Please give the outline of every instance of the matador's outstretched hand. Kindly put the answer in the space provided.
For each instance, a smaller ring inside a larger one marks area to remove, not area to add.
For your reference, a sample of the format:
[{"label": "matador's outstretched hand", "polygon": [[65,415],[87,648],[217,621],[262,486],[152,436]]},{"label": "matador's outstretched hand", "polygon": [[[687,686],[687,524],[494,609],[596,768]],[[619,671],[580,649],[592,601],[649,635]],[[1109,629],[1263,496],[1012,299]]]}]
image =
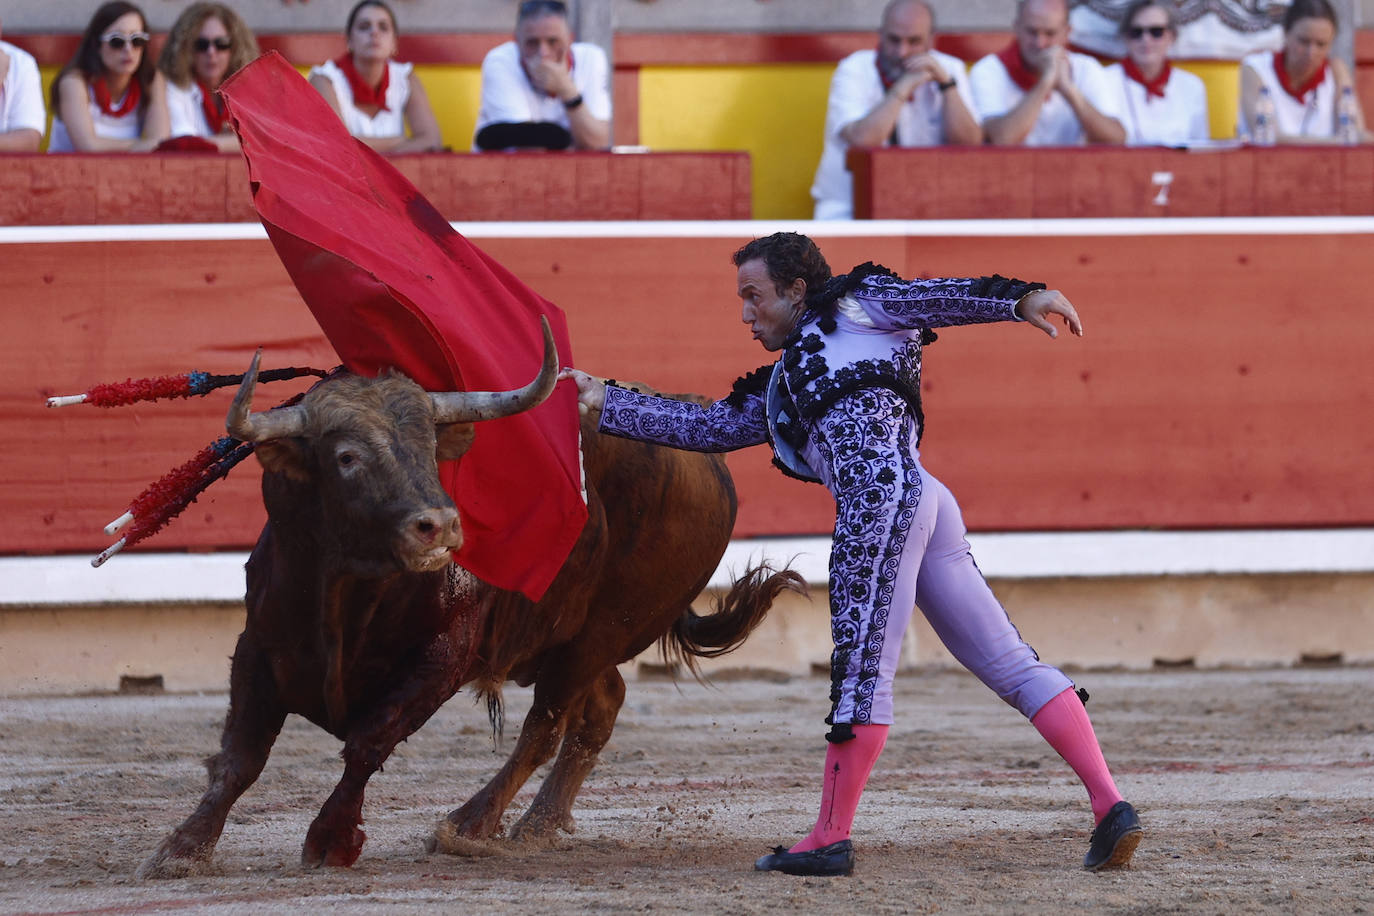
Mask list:
[{"label": "matador's outstretched hand", "polygon": [[1060,291],[1047,289],[1034,291],[1023,296],[1016,305],[1016,314],[1026,322],[1042,330],[1052,338],[1057,338],[1057,330],[1046,317],[1051,314],[1059,315],[1072,333],[1076,336],[1083,337],[1082,323],[1074,307]]},{"label": "matador's outstretched hand", "polygon": [[604,403],[605,393],[605,384],[604,380],[577,369],[566,367],[561,369],[557,377],[557,381],[572,379],[576,384],[578,391],[578,402],[579,412],[584,415],[593,410],[601,410]]}]

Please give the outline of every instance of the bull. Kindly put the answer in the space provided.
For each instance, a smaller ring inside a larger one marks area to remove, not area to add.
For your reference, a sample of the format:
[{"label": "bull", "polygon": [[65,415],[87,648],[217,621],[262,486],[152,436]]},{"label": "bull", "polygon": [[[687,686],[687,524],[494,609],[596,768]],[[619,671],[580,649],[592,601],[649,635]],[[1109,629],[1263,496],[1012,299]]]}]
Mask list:
[{"label": "bull", "polygon": [[461,519],[438,479],[438,461],[460,460],[475,439],[475,424],[534,407],[552,391],[558,360],[546,324],[544,364],[532,383],[513,392],[427,392],[398,372],[371,379],[345,373],[320,382],[296,406],[250,413],[259,357],[255,358],[227,414],[229,434],[255,444],[268,519],[246,566],[246,624],[231,661],[230,699],[219,752],[207,760],[208,786],[197,807],[138,869],[143,878],[192,874],[207,867],[233,802],[258,778],[288,713],[298,714],[343,741],[344,773],[307,831],[301,858],[306,866],[352,866],[363,848],[362,808],[366,784],[399,742],[417,730],[464,685],[473,684],[498,717],[501,684],[534,685],[532,704],[507,762],[479,792],[440,822],[430,846],[445,851],[499,834],[505,808],[534,771],[558,753],[552,769],[510,836],[523,839],[573,829],[572,802],[613,730],[626,688],[616,666],[659,642],[666,656],[688,662],[732,650],[757,625],[781,590],[805,588],[798,576],[761,567],[741,577],[710,615],[697,616],[690,607],[724,553],[737,511],[732,481],[722,459],[598,435],[591,421],[582,421],[588,519],[568,558],[539,602],[483,583],[450,561],[462,541]]}]

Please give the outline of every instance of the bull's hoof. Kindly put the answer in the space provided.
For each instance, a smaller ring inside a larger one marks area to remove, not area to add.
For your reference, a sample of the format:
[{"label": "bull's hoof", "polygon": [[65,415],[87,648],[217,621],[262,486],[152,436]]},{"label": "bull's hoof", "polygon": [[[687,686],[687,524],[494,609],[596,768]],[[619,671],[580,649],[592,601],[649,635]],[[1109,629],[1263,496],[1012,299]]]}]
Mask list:
[{"label": "bull's hoof", "polygon": [[345,833],[347,839],[340,839],[336,836],[329,836],[323,829],[317,830],[316,825],[312,825],[302,851],[302,865],[307,868],[330,867],[350,868],[359,858],[366,839],[365,833],[356,827],[349,828]]},{"label": "bull's hoof", "polygon": [[449,813],[441,824],[439,829],[444,829],[443,824],[448,824],[447,831],[449,835],[460,838],[478,841],[490,839],[501,835],[501,812],[496,812],[494,816],[484,805],[471,800],[461,807]]},{"label": "bull's hoof", "polygon": [[560,830],[570,835],[574,834],[576,829],[575,820],[570,812],[541,812],[532,808],[511,828],[510,835],[512,840],[527,843],[552,837]]},{"label": "bull's hoof", "polygon": [[202,856],[173,854],[168,841],[140,865],[134,875],[139,880],[156,880],[177,879],[206,874],[210,871],[210,857],[208,853]]},{"label": "bull's hoof", "polygon": [[432,837],[426,843],[427,852],[474,858],[486,857],[509,854],[509,850],[504,848],[499,842],[484,838],[480,839],[467,836],[451,821],[446,818],[439,822]]}]

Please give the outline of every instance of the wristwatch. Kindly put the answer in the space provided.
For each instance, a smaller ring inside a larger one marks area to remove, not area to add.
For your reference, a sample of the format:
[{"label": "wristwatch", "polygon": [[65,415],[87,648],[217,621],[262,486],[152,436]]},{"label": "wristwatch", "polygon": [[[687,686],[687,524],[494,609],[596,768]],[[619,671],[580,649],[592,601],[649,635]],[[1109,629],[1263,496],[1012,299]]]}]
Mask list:
[{"label": "wristwatch", "polygon": [[582,105],[584,100],[582,94],[579,94],[572,98],[563,102],[565,109],[572,110]]},{"label": "wristwatch", "polygon": [[956,86],[956,80],[952,78],[945,82],[936,82],[937,89],[942,92],[944,92]]}]

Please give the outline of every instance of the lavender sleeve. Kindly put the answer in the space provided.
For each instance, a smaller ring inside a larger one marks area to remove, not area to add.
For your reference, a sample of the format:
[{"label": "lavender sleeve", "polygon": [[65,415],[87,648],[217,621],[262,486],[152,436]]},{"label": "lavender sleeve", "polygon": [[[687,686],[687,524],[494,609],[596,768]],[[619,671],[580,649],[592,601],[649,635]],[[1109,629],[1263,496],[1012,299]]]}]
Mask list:
[{"label": "lavender sleeve", "polygon": [[650,395],[607,384],[598,431],[611,435],[655,443],[681,449],[704,452],[724,452],[764,443],[767,439],[766,411],[762,397],[754,394],[744,398],[741,407],[724,400],[705,405]]},{"label": "lavender sleeve", "polygon": [[878,329],[905,330],[1020,320],[1015,311],[1016,303],[1028,292],[1044,289],[1046,285],[999,277],[918,279],[909,281],[896,277],[876,275],[867,277],[851,294]]}]

